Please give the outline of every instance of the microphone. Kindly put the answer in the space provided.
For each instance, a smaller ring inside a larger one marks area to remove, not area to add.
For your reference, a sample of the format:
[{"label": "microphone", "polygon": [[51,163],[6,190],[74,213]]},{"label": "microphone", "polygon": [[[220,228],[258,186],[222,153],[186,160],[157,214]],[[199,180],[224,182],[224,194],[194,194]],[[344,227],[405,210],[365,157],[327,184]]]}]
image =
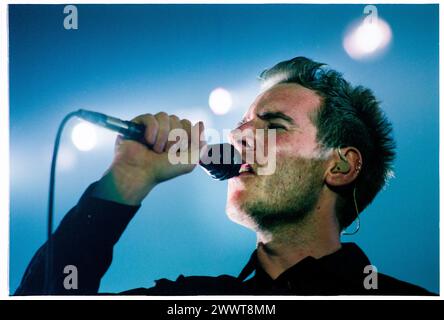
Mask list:
[{"label": "microphone", "polygon": [[[199,165],[203,168],[206,173],[216,180],[222,181],[239,175],[239,171],[242,163],[242,158],[239,152],[230,143],[225,143],[221,144],[216,144],[208,145],[205,154],[200,155]],[[119,133],[125,138],[146,144],[144,137],[145,129],[144,125],[135,123],[130,121],[126,121],[97,112],[81,109],[80,109],[75,113],[81,119]]]},{"label": "microphone", "polygon": [[138,141],[143,143],[144,139],[145,127],[144,125],[135,123],[130,121],[126,121],[97,112],[81,109],[79,109],[76,113],[77,116],[82,119],[89,122],[100,126],[121,134],[126,138],[132,140]]}]

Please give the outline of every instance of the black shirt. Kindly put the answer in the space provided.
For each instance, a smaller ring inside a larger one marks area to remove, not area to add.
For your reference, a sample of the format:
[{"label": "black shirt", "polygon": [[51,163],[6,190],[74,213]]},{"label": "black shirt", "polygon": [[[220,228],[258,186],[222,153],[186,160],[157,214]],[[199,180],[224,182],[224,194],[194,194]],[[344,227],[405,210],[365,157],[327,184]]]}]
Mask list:
[{"label": "black shirt", "polygon": [[[422,288],[393,278],[371,269],[371,263],[359,247],[352,243],[343,243],[341,249],[331,254],[318,259],[307,257],[284,272],[274,280],[263,270],[257,260],[256,250],[252,254],[250,259],[238,277],[223,275],[217,277],[203,276],[180,276],[174,281],[163,279],[157,280],[154,287],[133,289],[119,293],[126,295],[430,295],[434,294]],[[41,295],[45,294],[66,295],[89,295],[98,294],[100,280],[111,264],[113,247],[140,206],[128,206],[90,196],[94,183],[85,192],[76,206],[69,211],[53,235],[53,273],[50,280],[51,288],[49,292],[44,292],[46,243],[39,249],[32,259],[15,294],[20,295]],[[64,270],[67,265],[74,265],[78,271],[78,289],[65,289],[64,280],[67,275]]]}]

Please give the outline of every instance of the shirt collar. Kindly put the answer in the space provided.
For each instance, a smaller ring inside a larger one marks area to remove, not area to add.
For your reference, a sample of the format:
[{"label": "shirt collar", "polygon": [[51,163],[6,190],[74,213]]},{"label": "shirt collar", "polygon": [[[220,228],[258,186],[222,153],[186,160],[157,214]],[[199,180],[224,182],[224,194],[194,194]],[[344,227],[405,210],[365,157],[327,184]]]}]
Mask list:
[{"label": "shirt collar", "polygon": [[[315,270],[322,271],[322,273],[334,274],[339,277],[344,278],[348,278],[353,275],[362,274],[365,266],[370,265],[370,261],[361,249],[354,243],[342,243],[341,248],[335,252],[317,259],[310,256],[305,258],[282,273],[276,280],[295,277],[296,276],[303,276],[309,273],[315,272]],[[271,283],[273,280],[260,265],[257,258],[257,249],[252,254],[248,262],[239,275],[237,280],[244,281],[254,272],[255,272],[254,276],[258,281]]]}]

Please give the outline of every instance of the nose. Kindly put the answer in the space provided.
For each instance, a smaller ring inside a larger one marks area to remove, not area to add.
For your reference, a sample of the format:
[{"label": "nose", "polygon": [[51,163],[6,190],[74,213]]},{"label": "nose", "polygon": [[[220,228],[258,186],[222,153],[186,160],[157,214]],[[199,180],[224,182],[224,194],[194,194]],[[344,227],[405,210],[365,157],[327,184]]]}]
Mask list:
[{"label": "nose", "polygon": [[242,160],[246,161],[247,156],[248,152],[254,154],[255,146],[255,127],[253,121],[249,121],[232,130],[229,135],[229,139],[231,143],[239,152],[242,156]]}]

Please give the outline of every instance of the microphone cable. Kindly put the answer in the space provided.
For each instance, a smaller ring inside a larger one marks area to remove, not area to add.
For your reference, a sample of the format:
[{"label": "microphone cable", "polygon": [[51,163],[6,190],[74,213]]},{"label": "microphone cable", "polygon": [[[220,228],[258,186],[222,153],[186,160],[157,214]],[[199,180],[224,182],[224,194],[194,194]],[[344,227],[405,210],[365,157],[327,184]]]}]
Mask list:
[{"label": "microphone cable", "polygon": [[53,272],[53,250],[52,231],[53,227],[54,205],[55,183],[55,172],[57,160],[58,151],[63,130],[67,122],[72,118],[78,115],[78,111],[75,111],[68,114],[64,117],[58,128],[54,145],[51,163],[50,173],[49,192],[47,218],[47,237],[45,274],[44,287],[44,293],[49,294],[51,289],[50,277]]}]

